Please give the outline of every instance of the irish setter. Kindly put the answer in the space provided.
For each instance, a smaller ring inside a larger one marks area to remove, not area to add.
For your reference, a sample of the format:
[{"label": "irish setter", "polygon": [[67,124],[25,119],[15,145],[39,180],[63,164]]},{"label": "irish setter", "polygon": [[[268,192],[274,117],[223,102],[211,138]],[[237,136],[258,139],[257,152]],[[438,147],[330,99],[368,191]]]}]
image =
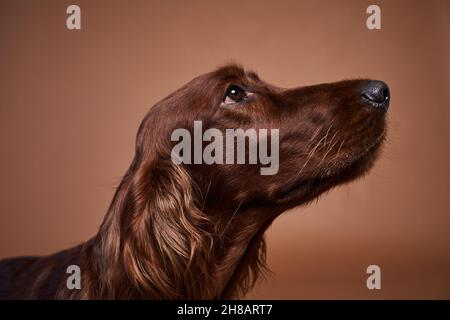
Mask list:
[{"label": "irish setter", "polygon": [[[137,135],[134,159],[119,185],[99,231],[93,238],[78,246],[46,257],[21,257],[0,261],[0,298],[15,299],[198,299],[237,298],[246,293],[265,270],[266,249],[263,234],[275,218],[288,209],[308,203],[332,187],[351,181],[369,171],[378,155],[386,134],[386,113],[390,99],[388,87],[382,81],[350,80],[291,89],[279,88],[262,81],[255,72],[247,72],[238,65],[229,65],[212,72],[199,76],[152,107],[141,123]],[[194,121],[202,121],[203,129],[215,128],[224,133],[227,128],[279,129],[279,171],[271,175],[260,174],[261,164],[176,164],[170,156],[174,145],[170,134],[179,127],[192,131]],[[81,271],[81,289],[69,289],[66,284],[69,274],[65,272],[69,265],[78,265]]]}]

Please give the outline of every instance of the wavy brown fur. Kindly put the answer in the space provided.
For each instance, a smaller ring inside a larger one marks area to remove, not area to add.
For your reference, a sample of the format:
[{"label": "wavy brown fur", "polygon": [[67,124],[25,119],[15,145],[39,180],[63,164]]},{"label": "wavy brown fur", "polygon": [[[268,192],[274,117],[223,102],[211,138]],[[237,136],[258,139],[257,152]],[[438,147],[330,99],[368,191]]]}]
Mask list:
[{"label": "wavy brown fur", "polygon": [[[119,186],[97,235],[82,245],[47,257],[16,258],[0,262],[0,298],[114,299],[201,299],[236,298],[249,291],[266,268],[265,264],[266,248],[263,235],[274,219],[287,209],[306,203],[338,184],[345,183],[365,173],[374,162],[385,131],[384,114],[364,107],[359,99],[359,91],[365,80],[356,80],[292,89],[281,89],[265,83],[253,72],[246,72],[239,66],[231,65],[196,78],[151,108],[140,127],[137,136],[135,157]],[[206,128],[280,128],[280,171],[275,176],[260,176],[258,165],[176,165],[169,159],[173,144],[170,140],[170,133],[177,128],[192,129],[193,120],[202,120]],[[254,97],[244,104],[231,108],[221,108],[225,90],[231,84],[238,84],[254,93]],[[67,290],[65,267],[75,263],[81,267],[82,290]]]}]

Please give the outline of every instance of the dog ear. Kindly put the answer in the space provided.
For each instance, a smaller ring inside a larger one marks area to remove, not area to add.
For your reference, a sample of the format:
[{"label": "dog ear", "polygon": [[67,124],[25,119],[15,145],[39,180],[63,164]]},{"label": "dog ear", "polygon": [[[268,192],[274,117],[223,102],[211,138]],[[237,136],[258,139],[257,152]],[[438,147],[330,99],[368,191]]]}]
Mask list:
[{"label": "dog ear", "polygon": [[187,298],[211,298],[211,281],[208,269],[208,262],[212,247],[212,238],[208,231],[210,222],[206,215],[199,209],[201,197],[192,179],[184,167],[167,160],[158,159],[138,166],[137,170],[131,175],[120,218],[121,250],[124,270],[128,277],[136,288],[147,296],[166,299]]}]

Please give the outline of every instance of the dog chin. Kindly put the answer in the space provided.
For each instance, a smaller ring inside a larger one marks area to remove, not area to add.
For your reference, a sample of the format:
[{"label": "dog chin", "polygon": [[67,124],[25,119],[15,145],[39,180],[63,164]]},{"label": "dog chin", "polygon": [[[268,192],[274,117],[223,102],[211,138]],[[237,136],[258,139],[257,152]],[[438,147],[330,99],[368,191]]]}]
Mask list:
[{"label": "dog chin", "polygon": [[373,166],[380,152],[381,147],[385,138],[383,133],[380,137],[375,140],[373,144],[367,147],[358,154],[349,156],[335,163],[334,167],[328,169],[315,177],[303,179],[288,185],[281,189],[277,196],[276,204],[286,206],[290,208],[305,204],[315,199],[328,190],[338,185],[348,183],[366,174]]}]

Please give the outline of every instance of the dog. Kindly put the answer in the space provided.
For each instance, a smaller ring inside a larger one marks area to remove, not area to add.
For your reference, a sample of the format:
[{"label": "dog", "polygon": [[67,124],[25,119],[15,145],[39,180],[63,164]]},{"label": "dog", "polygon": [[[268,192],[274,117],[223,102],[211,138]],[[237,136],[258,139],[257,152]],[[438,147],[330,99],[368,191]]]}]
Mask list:
[{"label": "dog", "polygon": [[[351,181],[367,173],[378,157],[387,133],[386,116],[390,100],[389,88],[384,82],[372,80],[350,80],[291,89],[284,89],[266,83],[255,73],[233,64],[197,77],[153,106],[142,121],[137,134],[135,156],[117,189],[99,231],[93,238],[78,246],[46,257],[22,257],[0,261],[0,297],[4,299],[228,299],[242,297],[266,271],[264,232],[278,216],[288,209],[307,204],[326,191]],[[171,156],[175,144],[170,135],[180,127],[192,133],[194,121],[201,121],[204,130],[212,127],[224,133],[227,129],[276,129],[279,134],[279,167],[276,174],[260,175],[261,164],[175,163]],[[67,288],[67,268],[74,265],[80,268],[81,285],[79,289]]]}]

